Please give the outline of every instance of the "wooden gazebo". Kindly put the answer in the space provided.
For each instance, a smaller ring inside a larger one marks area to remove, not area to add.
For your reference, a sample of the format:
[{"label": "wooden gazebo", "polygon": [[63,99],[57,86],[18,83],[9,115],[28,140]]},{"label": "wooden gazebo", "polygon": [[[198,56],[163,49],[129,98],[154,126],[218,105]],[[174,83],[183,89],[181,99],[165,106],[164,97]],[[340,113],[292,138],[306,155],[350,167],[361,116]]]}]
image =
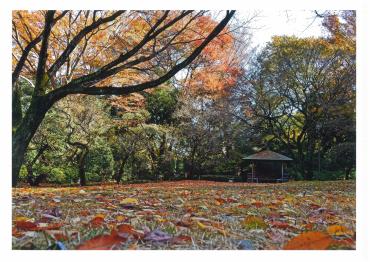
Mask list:
[{"label": "wooden gazebo", "polygon": [[288,161],[292,161],[293,159],[278,153],[269,150],[265,150],[249,156],[242,158],[250,161],[252,169],[250,173],[247,174],[247,182],[284,182],[288,181],[288,174],[284,171],[284,167],[285,167]]}]

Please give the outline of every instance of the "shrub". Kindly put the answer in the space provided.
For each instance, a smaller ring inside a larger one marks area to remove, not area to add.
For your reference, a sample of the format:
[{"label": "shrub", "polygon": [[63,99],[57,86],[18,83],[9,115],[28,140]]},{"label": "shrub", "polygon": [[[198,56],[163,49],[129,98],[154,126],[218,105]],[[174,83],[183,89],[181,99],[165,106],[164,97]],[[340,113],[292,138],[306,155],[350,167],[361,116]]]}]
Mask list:
[{"label": "shrub", "polygon": [[62,184],[66,182],[66,176],[62,168],[53,168],[50,170],[50,174],[48,178],[48,181],[54,183],[58,184]]}]

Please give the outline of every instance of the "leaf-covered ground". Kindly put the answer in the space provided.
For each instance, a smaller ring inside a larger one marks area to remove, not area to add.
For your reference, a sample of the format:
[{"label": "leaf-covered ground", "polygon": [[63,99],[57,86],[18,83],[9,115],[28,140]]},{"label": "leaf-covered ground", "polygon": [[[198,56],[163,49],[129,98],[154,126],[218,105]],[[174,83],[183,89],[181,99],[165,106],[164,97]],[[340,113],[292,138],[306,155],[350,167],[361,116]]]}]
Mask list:
[{"label": "leaf-covered ground", "polygon": [[13,249],[247,249],[355,249],[355,181],[315,182],[292,182],[280,184],[263,184],[227,183],[200,181],[180,181],[117,186],[113,185],[82,187],[42,188],[21,188],[13,189]]}]

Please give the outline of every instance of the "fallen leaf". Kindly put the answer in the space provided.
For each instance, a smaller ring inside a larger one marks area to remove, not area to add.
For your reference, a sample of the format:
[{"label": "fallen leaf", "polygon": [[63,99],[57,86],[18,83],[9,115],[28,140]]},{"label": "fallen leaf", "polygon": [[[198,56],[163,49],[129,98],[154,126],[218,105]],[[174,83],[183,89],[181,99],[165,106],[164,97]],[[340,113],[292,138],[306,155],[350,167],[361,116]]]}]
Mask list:
[{"label": "fallen leaf", "polygon": [[263,206],[263,202],[261,201],[256,201],[251,204],[258,208],[262,207]]},{"label": "fallen leaf", "polygon": [[33,223],[35,222],[25,221],[16,221],[15,224],[16,228],[22,230],[33,230],[37,228],[37,224]]},{"label": "fallen leaf", "polygon": [[53,230],[58,229],[64,225],[61,223],[50,223],[52,224],[44,223],[40,223],[35,230],[36,231]]},{"label": "fallen leaf", "polygon": [[119,216],[116,216],[116,220],[119,222],[121,222],[125,220],[125,217],[121,215],[117,215]]},{"label": "fallen leaf", "polygon": [[202,223],[198,221],[197,220],[197,224],[199,228],[204,230],[205,229],[208,227]]},{"label": "fallen leaf", "polygon": [[75,248],[78,250],[109,250],[113,248],[114,246],[119,244],[125,241],[126,239],[119,236],[115,234],[110,234],[112,235],[100,235],[88,240]]},{"label": "fallen leaf", "polygon": [[272,224],[271,225],[274,227],[276,227],[282,229],[286,229],[290,227],[291,227],[288,223],[279,221],[274,221],[270,223]]},{"label": "fallen leaf", "polygon": [[327,228],[327,233],[334,236],[340,236],[349,235],[353,235],[353,231],[344,226],[338,225],[332,225],[328,227]]},{"label": "fallen leaf", "polygon": [[138,204],[138,200],[134,198],[126,198],[120,201],[121,206],[122,205],[136,205]]},{"label": "fallen leaf", "polygon": [[187,242],[191,242],[192,240],[193,239],[189,236],[185,235],[178,235],[180,236],[176,236],[171,239],[171,243],[176,244],[182,244]]},{"label": "fallen leaf", "polygon": [[245,218],[243,222],[243,226],[247,229],[264,229],[268,226],[267,225],[264,221],[263,218],[255,216],[249,216]]},{"label": "fallen leaf", "polygon": [[328,235],[324,233],[320,232],[310,231],[312,232],[304,232],[288,241],[288,243],[282,248],[285,250],[324,250],[328,248],[332,241],[332,238]]},{"label": "fallen leaf", "polygon": [[144,234],[141,233],[134,229],[131,225],[127,224],[122,224],[117,227],[117,233],[118,235],[126,238],[130,235],[132,235],[136,238],[140,239],[144,237]]},{"label": "fallen leaf", "polygon": [[87,210],[82,210],[80,213],[81,216],[86,216],[90,215],[90,212]]},{"label": "fallen leaf", "polygon": [[14,220],[15,222],[28,221],[32,221],[32,219],[27,217],[21,216],[20,217],[16,217]]},{"label": "fallen leaf", "polygon": [[14,226],[12,229],[12,236],[16,237],[19,238],[17,237],[21,237],[25,234],[21,232],[19,232]]},{"label": "fallen leaf", "polygon": [[104,218],[100,216],[97,216],[95,217],[89,222],[92,228],[93,226],[93,228],[100,227],[102,224],[103,226],[104,220]]},{"label": "fallen leaf", "polygon": [[158,229],[156,229],[150,232],[145,235],[144,240],[149,241],[159,242],[163,242],[171,240],[173,238],[170,235]]}]

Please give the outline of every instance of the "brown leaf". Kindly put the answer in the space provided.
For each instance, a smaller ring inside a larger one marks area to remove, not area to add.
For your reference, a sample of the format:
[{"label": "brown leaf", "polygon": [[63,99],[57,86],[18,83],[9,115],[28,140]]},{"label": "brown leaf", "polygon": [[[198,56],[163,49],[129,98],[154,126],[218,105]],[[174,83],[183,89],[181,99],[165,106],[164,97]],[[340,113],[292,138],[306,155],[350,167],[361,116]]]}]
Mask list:
[{"label": "brown leaf", "polygon": [[286,229],[290,227],[291,227],[288,223],[279,221],[274,221],[270,223],[272,224],[271,225],[274,227],[276,227],[282,229]]},{"label": "brown leaf", "polygon": [[312,232],[305,232],[291,239],[283,248],[285,250],[324,250],[328,248],[332,241],[332,238],[328,235],[324,233],[311,231]]}]

